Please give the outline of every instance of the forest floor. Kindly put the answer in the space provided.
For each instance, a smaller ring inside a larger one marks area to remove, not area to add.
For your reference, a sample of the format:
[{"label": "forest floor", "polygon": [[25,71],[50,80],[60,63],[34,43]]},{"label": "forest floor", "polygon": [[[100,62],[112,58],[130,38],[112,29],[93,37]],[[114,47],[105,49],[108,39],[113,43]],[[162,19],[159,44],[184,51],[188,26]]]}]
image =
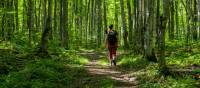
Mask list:
[{"label": "forest floor", "polygon": [[[90,61],[83,67],[92,75],[90,76],[97,77],[101,76],[104,77],[108,77],[116,82],[114,83],[113,87],[116,88],[137,88],[137,84],[138,84],[137,78],[138,77],[134,76],[129,75],[133,72],[123,71],[118,68],[118,66],[110,66],[109,64],[105,65],[103,65],[98,61],[102,59],[102,57],[107,57],[107,52],[104,51],[104,52],[85,51],[81,51],[79,54],[83,56],[88,58]],[[119,52],[118,56],[122,55],[124,53],[120,52]]]},{"label": "forest floor", "polygon": [[[134,54],[130,51],[118,50],[117,55],[117,67],[110,67],[108,59],[108,51],[99,49],[93,50],[84,49],[74,50],[66,50],[62,48],[53,47],[49,49],[50,57],[40,57],[34,54],[35,52],[34,50],[22,45],[16,46],[9,43],[7,44],[0,43],[0,88],[13,88],[13,84],[15,88],[25,88],[29,87],[34,88],[200,88],[200,79],[199,81],[200,73],[200,50],[200,44],[194,44],[191,52],[186,51],[183,47],[183,44],[167,42],[166,47],[166,53],[165,57],[167,66],[173,70],[178,71],[178,74],[174,74],[166,77],[160,77],[159,72],[159,64],[154,62],[150,62],[145,59],[142,55],[138,55]],[[196,74],[194,75],[188,74],[182,71],[189,71]]]}]

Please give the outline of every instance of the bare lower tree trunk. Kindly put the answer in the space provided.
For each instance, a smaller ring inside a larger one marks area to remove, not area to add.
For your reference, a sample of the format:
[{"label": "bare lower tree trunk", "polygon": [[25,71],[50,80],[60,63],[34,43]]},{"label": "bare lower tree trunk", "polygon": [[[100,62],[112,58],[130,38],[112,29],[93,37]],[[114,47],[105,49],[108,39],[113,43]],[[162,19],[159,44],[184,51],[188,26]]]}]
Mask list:
[{"label": "bare lower tree trunk", "polygon": [[[5,13],[2,14],[1,23],[1,36],[3,39],[4,41],[5,39],[5,28],[4,30],[5,26]],[[3,0],[2,1],[2,8],[5,8],[5,3],[7,3]]]},{"label": "bare lower tree trunk", "polygon": [[163,0],[163,16],[162,16],[158,19],[160,19],[159,25],[158,36],[159,37],[158,40],[159,38],[158,43],[158,47],[159,55],[158,53],[159,59],[159,70],[161,74],[166,76],[167,75],[169,74],[169,71],[166,65],[165,54],[165,34],[166,26],[169,16],[169,1],[167,0]]},{"label": "bare lower tree trunk", "polygon": [[128,39],[127,41],[128,34],[127,29],[125,16],[124,5],[124,0],[120,0],[121,12],[121,16],[123,28],[123,34],[124,44],[124,48],[127,49],[128,49],[129,45],[128,47]]},{"label": "bare lower tree trunk", "polygon": [[131,10],[130,0],[127,0],[127,4],[128,12],[128,19],[129,33],[129,41],[130,45],[134,43],[132,43],[133,41],[132,35],[133,27],[133,23],[132,19]]},{"label": "bare lower tree trunk", "polygon": [[18,0],[15,0],[15,13],[16,11],[15,16],[15,20],[16,30],[18,33],[19,29],[19,24],[18,11]]},{"label": "bare lower tree trunk", "polygon": [[28,0],[28,8],[27,21],[29,32],[29,43],[31,46],[32,38],[32,32],[34,25],[34,16],[33,11],[34,13],[33,8],[33,0]]},{"label": "bare lower tree trunk", "polygon": [[193,15],[193,23],[194,21],[193,30],[193,38],[196,42],[198,37],[197,34],[198,36],[197,27],[197,18],[198,14],[197,9],[197,0],[193,0],[194,4],[193,6],[193,10],[194,14]]},{"label": "bare lower tree trunk", "polygon": [[153,5],[155,4],[155,0],[148,0],[147,2],[146,0],[145,7],[146,5],[145,10],[146,14],[145,12],[144,22],[144,55],[147,60],[157,62],[157,60],[155,56],[155,54],[153,48],[153,44],[152,42],[154,41],[151,41],[153,36],[153,31],[154,27],[153,29],[154,21],[154,13],[151,11],[154,11],[154,9]]},{"label": "bare lower tree trunk", "polygon": [[23,20],[22,24],[23,22],[22,27],[22,31],[24,31],[25,27],[25,23],[26,25],[25,20],[25,10],[26,6],[25,2],[26,4],[25,0],[23,0]]},{"label": "bare lower tree trunk", "polygon": [[[106,0],[104,0],[104,5],[103,3],[104,9],[104,30],[107,30],[108,26],[107,28],[107,5]],[[104,39],[106,38],[102,38]],[[105,41],[106,40],[104,40],[104,41]]]},{"label": "bare lower tree trunk", "polygon": [[172,40],[174,39],[174,10],[175,12],[174,7],[174,1],[170,1],[170,15],[169,20],[170,18],[169,25],[170,23],[169,30],[170,28],[169,32],[170,30],[169,34],[170,34],[169,38]]},{"label": "bare lower tree trunk", "polygon": [[178,13],[179,9],[179,5],[178,1],[175,1],[176,13],[175,12],[176,16],[176,19],[175,17],[176,21],[176,38],[179,39],[179,14]]},{"label": "bare lower tree trunk", "polygon": [[69,49],[69,36],[68,29],[69,31],[68,24],[68,0],[64,0],[63,3],[64,3],[63,6],[63,31],[64,35],[63,33],[64,41],[63,39],[64,47],[67,49]]},{"label": "bare lower tree trunk", "polygon": [[[51,13],[52,9],[52,0],[48,0],[48,15],[47,19],[43,19],[46,20],[47,24],[46,22],[46,27],[43,28],[45,28],[42,34],[41,41],[41,46],[39,52],[42,52],[42,54],[48,54],[47,50],[48,40],[50,35],[50,31],[52,30],[51,24],[52,22],[51,18],[52,18],[51,14],[53,13]],[[43,5],[46,7],[46,4]],[[45,0],[45,4],[46,2],[46,0]],[[46,14],[45,12],[44,14]]]},{"label": "bare lower tree trunk", "polygon": [[98,48],[99,48],[101,44],[101,25],[102,27],[101,23],[102,25],[101,12],[101,0],[98,0],[98,25],[97,36],[98,40],[97,38],[98,42],[97,40],[98,44],[97,42]]}]

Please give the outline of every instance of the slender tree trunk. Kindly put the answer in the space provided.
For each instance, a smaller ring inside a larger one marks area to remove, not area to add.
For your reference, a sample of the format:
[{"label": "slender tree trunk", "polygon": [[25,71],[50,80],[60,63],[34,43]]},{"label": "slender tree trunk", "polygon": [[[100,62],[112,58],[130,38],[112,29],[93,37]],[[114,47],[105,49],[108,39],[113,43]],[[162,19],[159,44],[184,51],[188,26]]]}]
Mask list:
[{"label": "slender tree trunk", "polygon": [[123,28],[123,34],[124,44],[124,48],[127,49],[128,49],[129,45],[128,47],[128,39],[127,41],[128,34],[127,29],[125,16],[124,5],[124,0],[120,0],[121,10],[121,16]]},{"label": "slender tree trunk", "polygon": [[36,26],[37,30],[41,30],[41,10],[42,4],[42,0],[39,0],[39,6],[38,19],[38,23],[37,21],[38,25],[37,28]]},{"label": "slender tree trunk", "polygon": [[15,12],[15,18],[16,30],[18,33],[19,29],[19,24],[18,11],[18,0],[15,0],[15,10],[16,14]]},{"label": "slender tree trunk", "polygon": [[98,49],[100,47],[101,43],[101,32],[102,34],[101,29],[101,25],[102,27],[101,23],[102,25],[101,12],[101,0],[98,0],[98,28],[97,33],[98,37],[97,35],[98,39],[98,42],[97,40],[98,44]]},{"label": "slender tree trunk", "polygon": [[[47,54],[48,54],[47,50],[48,40],[50,36],[50,32],[52,29],[51,25],[52,21],[51,19],[52,17],[51,13],[52,15],[52,0],[48,0],[48,15],[47,19],[43,19],[46,20],[46,27],[43,28],[45,28],[42,34],[41,41],[41,46],[39,52],[43,52],[41,53],[46,55]],[[46,7],[46,4],[43,5]],[[45,0],[45,4],[46,2],[46,0]],[[45,12],[44,14],[46,14]]]},{"label": "slender tree trunk", "polygon": [[116,0],[115,1],[115,25],[114,23],[115,27],[115,30],[118,30],[118,9],[116,1],[117,2]]},{"label": "slender tree trunk", "polygon": [[193,30],[193,38],[196,42],[198,37],[197,28],[197,17],[198,19],[197,14],[198,16],[197,7],[197,0],[192,0],[194,1],[194,5],[193,10],[194,8],[193,13],[194,11],[193,18],[194,25]]},{"label": "slender tree trunk", "polygon": [[58,29],[57,24],[57,0],[54,0],[54,33],[57,33],[57,27]]},{"label": "slender tree trunk", "polygon": [[[5,13],[2,14],[1,23],[1,35],[3,39],[4,41],[5,39],[5,28],[4,30],[5,26]],[[2,3],[2,8],[5,8],[5,3],[7,3],[3,0]]]},{"label": "slender tree trunk", "polygon": [[187,20],[186,18],[187,28],[187,32],[186,43],[187,51],[191,51],[190,41],[191,43],[190,39],[191,35],[191,31],[190,27],[191,29],[190,25],[191,15],[190,10],[191,12],[191,6],[190,8],[191,4],[191,1],[189,0],[190,1],[185,1],[187,2],[186,5],[186,12]]},{"label": "slender tree trunk", "polygon": [[33,0],[28,0],[28,5],[29,7],[28,8],[27,21],[29,32],[29,43],[31,46],[32,36],[32,32],[34,25],[34,21],[33,8]]},{"label": "slender tree trunk", "polygon": [[149,1],[145,1],[145,7],[146,5],[145,10],[146,14],[145,12],[144,23],[144,55],[147,60],[156,62],[157,60],[155,56],[155,54],[153,50],[152,39],[153,32],[152,32],[154,28],[153,27],[154,17],[154,13],[151,11],[154,11],[154,7],[153,6],[155,2],[155,0],[147,0]]},{"label": "slender tree trunk", "polygon": [[169,18],[169,0],[163,0],[163,16],[160,17],[159,28],[158,32],[159,34],[158,48],[159,56],[159,70],[161,74],[165,75],[165,76],[169,74],[169,71],[166,65],[165,56],[165,35],[166,25]]},{"label": "slender tree trunk", "polygon": [[[103,3],[104,9],[104,30],[107,31],[107,27],[108,29],[107,24],[107,5],[106,0],[104,0],[104,5]],[[104,39],[106,38],[102,38]],[[104,34],[105,34],[105,33],[104,32]],[[105,41],[106,40],[104,40],[104,41]]]},{"label": "slender tree trunk", "polygon": [[27,1],[23,0],[23,22],[22,27],[22,31],[24,31],[26,26],[25,23],[26,25],[25,21],[26,23],[25,19],[25,15],[26,11],[25,13],[26,9],[26,2]]},{"label": "slender tree trunk", "polygon": [[[91,0],[89,0],[88,3],[87,9],[85,15],[86,13],[86,23],[85,21],[86,25],[86,34],[85,32],[86,38],[86,48],[88,48],[88,31],[90,28],[89,13],[90,15],[90,4]],[[86,3],[87,3],[87,2],[86,1]]]},{"label": "slender tree trunk", "polygon": [[129,39],[130,45],[134,43],[131,42],[133,42],[132,38],[133,39],[132,37],[133,25],[132,17],[131,10],[130,0],[127,0],[127,4],[128,12],[128,19],[129,33]]},{"label": "slender tree trunk", "polygon": [[138,0],[134,0],[134,13],[135,11],[134,16],[134,30],[133,35],[134,33],[133,44],[133,48],[134,52],[138,53],[137,46],[137,41],[136,41],[138,38],[137,33],[138,35]]},{"label": "slender tree trunk", "polygon": [[170,1],[170,11],[171,9],[170,15],[170,19],[169,17],[170,21],[169,20],[170,28],[169,26],[170,29],[170,34],[169,32],[170,36],[169,36],[172,41],[174,38],[174,1]]},{"label": "slender tree trunk", "polygon": [[91,36],[91,40],[90,44],[93,44],[93,32],[95,29],[95,12],[96,8],[94,7],[96,7],[95,4],[95,0],[92,0],[92,5],[91,10],[92,8],[91,18],[92,16],[91,21],[91,31],[90,32]]},{"label": "slender tree trunk", "polygon": [[179,39],[179,13],[178,15],[179,9],[179,5],[178,1],[175,1],[176,13],[176,19],[175,17],[176,21],[176,38]]},{"label": "slender tree trunk", "polygon": [[64,47],[67,49],[69,49],[69,38],[68,29],[69,31],[68,26],[68,0],[64,0],[63,3],[63,16],[62,14],[63,18],[63,22],[62,20],[63,24],[62,27],[63,25],[63,39]]},{"label": "slender tree trunk", "polygon": [[64,36],[63,33],[63,28],[64,30],[63,25],[63,6],[64,0],[60,0],[60,36],[61,46],[63,47],[64,46],[63,39],[64,39],[63,36]]}]

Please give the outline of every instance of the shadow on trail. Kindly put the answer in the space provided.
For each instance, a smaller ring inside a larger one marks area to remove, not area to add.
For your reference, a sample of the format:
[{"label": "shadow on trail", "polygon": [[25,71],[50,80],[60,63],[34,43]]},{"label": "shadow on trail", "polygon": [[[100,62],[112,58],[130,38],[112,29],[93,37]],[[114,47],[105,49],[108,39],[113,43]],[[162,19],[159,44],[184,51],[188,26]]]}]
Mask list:
[{"label": "shadow on trail", "polygon": [[93,51],[79,51],[78,54],[84,57],[89,59],[90,60],[98,60],[102,58],[107,58],[106,54],[107,52],[106,51],[102,52],[95,51],[91,50]]},{"label": "shadow on trail", "polygon": [[[107,52],[105,51],[101,52],[93,51],[80,51],[78,54],[89,59],[90,60],[89,63],[84,66],[84,67],[92,77],[89,77],[91,82],[88,83],[94,82],[94,85],[98,85],[99,83],[101,84],[103,82],[108,82],[107,85],[110,84],[112,85],[109,87],[119,88],[117,87],[121,88],[125,88],[123,87],[130,88],[136,88],[137,86],[137,78],[135,76],[131,75],[128,74],[131,74],[125,71],[120,70],[120,68],[118,67],[111,67],[107,65],[107,66],[102,65],[97,62],[102,59],[107,59]],[[118,53],[119,57],[123,54],[120,52]],[[125,53],[124,55],[126,55]]]}]

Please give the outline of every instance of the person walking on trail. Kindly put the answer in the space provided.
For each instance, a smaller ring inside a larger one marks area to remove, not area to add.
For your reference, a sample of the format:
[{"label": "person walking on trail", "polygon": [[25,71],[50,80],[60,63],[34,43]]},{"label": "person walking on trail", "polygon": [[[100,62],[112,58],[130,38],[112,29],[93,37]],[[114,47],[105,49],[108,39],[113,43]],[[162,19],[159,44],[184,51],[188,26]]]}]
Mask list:
[{"label": "person walking on trail", "polygon": [[116,53],[118,45],[118,33],[114,30],[113,29],[113,25],[112,23],[109,27],[109,28],[110,29],[105,31],[107,36],[106,37],[106,47],[108,48],[109,52],[109,58],[110,63],[111,67],[112,65],[116,66]]}]

